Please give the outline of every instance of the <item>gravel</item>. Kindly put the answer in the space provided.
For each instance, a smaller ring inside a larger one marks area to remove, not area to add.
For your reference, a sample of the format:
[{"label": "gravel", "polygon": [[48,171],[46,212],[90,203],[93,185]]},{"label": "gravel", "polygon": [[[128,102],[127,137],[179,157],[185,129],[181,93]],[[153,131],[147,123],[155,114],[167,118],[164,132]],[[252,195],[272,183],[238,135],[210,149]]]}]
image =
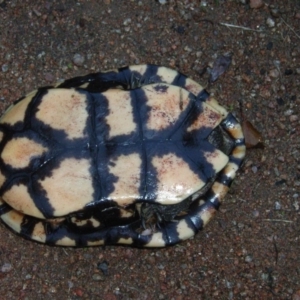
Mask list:
[{"label": "gravel", "polygon": [[[213,221],[193,238],[176,246],[163,249],[131,249],[126,247],[70,248],[49,247],[22,239],[0,224],[0,263],[1,295],[3,299],[211,299],[299,299],[300,275],[300,212],[299,208],[300,180],[300,123],[299,116],[300,94],[300,46],[299,31],[300,5],[298,1],[175,0],[163,1],[146,0],[58,1],[14,1],[0,0],[0,104],[2,112],[15,100],[40,86],[50,85],[67,78],[137,63],[152,63],[174,68],[202,83],[222,104],[239,117],[250,121],[263,136],[264,148],[249,150],[244,166],[237,176],[223,205]],[[232,64],[214,83],[208,84],[209,72],[216,58],[227,53],[232,53]],[[107,275],[96,265],[105,261],[108,267]]]}]

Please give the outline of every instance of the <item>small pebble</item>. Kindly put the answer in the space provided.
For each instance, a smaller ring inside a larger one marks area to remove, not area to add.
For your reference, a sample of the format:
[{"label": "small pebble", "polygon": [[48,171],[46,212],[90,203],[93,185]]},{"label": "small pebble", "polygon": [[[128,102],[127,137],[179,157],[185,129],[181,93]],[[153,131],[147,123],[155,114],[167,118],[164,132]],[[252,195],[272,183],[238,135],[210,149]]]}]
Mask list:
[{"label": "small pebble", "polygon": [[292,115],[294,111],[291,109],[289,109],[284,112],[284,116],[291,116]]},{"label": "small pebble", "polygon": [[1,70],[2,68],[2,72],[7,72],[8,70],[8,64],[3,64]]},{"label": "small pebble", "polygon": [[279,73],[278,69],[272,69],[271,71],[270,69],[269,76],[273,78],[278,78],[280,74]]},{"label": "small pebble", "polygon": [[130,22],[131,24],[131,18],[128,18],[124,20],[123,25],[127,26]]},{"label": "small pebble", "polygon": [[82,57],[82,55],[77,53],[77,54],[74,55],[73,59],[73,63],[78,66],[82,66],[85,60],[83,55]]},{"label": "small pebble", "polygon": [[300,300],[300,289],[298,290],[293,294],[291,299],[294,300]]},{"label": "small pebble", "polygon": [[245,257],[245,262],[249,263],[253,261],[253,260],[252,256],[248,255]]},{"label": "small pebble", "polygon": [[57,293],[57,289],[53,286],[52,286],[49,288],[49,292],[52,293]]},{"label": "small pebble", "polygon": [[283,156],[278,156],[277,159],[282,162],[286,161],[285,160]]},{"label": "small pebble", "polygon": [[71,289],[74,287],[74,283],[72,281],[68,281],[68,288]]},{"label": "small pebble", "polygon": [[107,261],[104,261],[97,264],[98,271],[99,270],[101,270],[104,275],[108,275],[108,265],[109,265]]},{"label": "small pebble", "polygon": [[275,210],[280,210],[281,209],[281,205],[277,200],[275,203]]},{"label": "small pebble", "polygon": [[266,23],[268,26],[269,27],[271,28],[275,26],[275,22],[272,18],[268,17],[270,18],[267,18]]},{"label": "small pebble", "polygon": [[258,169],[257,166],[252,166],[252,168],[251,168],[253,173],[255,173],[253,174],[257,173]]},{"label": "small pebble", "polygon": [[272,16],[275,18],[281,17],[280,16],[280,14],[278,9],[276,8],[272,8],[270,11]]},{"label": "small pebble", "polygon": [[250,0],[250,8],[254,8],[256,9],[261,8],[264,4],[265,3],[261,0]]},{"label": "small pebble", "polygon": [[159,0],[159,3],[162,4],[166,4],[167,2],[167,0]]},{"label": "small pebble", "polygon": [[49,73],[45,73],[44,76],[45,80],[49,82],[53,82],[54,81],[54,77],[53,74]]},{"label": "small pebble", "polygon": [[6,273],[11,271],[12,269],[12,265],[9,263],[4,263],[1,268],[2,269],[0,269],[2,273]]},{"label": "small pebble", "polygon": [[289,118],[290,122],[293,122],[298,121],[299,118],[298,115],[291,115]]},{"label": "small pebble", "polygon": [[276,176],[279,177],[280,176],[280,172],[279,171],[275,166],[274,171]]},{"label": "small pebble", "polygon": [[292,75],[293,74],[293,70],[291,69],[286,69],[284,73],[286,76]]},{"label": "small pebble", "polygon": [[96,281],[103,281],[106,279],[102,276],[104,275],[97,274],[93,274],[92,277],[93,280]]}]

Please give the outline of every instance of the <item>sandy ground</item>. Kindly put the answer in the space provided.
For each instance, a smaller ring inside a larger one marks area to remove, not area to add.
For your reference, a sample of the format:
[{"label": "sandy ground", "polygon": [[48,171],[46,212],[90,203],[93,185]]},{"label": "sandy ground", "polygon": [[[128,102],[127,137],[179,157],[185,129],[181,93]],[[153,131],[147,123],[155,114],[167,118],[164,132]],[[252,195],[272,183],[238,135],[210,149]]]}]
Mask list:
[{"label": "sandy ground", "polygon": [[[81,249],[51,247],[24,240],[0,224],[0,299],[223,299],[300,299],[300,107],[300,0],[266,0],[264,6],[256,9],[241,0],[176,0],[158,1],[150,0],[60,1],[0,0],[0,110],[4,111],[8,104],[37,87],[51,84],[75,76],[136,63],[151,63],[172,67],[190,76],[203,84],[230,110],[252,122],[263,136],[265,148],[249,150],[245,162],[216,218],[194,238],[173,247],[162,249],[139,249],[113,246]],[[209,71],[217,57],[227,53],[232,53],[232,66],[214,84],[208,85]]]}]

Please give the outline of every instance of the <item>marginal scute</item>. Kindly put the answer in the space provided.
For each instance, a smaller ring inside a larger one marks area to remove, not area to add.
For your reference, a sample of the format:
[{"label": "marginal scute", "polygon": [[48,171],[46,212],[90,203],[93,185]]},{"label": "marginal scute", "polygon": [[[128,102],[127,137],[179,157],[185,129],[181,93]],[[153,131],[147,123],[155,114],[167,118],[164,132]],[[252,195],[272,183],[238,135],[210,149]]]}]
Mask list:
[{"label": "marginal scute", "polygon": [[235,158],[242,159],[243,159],[246,148],[246,146],[244,145],[239,146],[235,147],[235,149],[233,149],[232,154]]},{"label": "marginal scute", "polygon": [[33,91],[26,96],[26,98],[9,107],[1,118],[0,123],[5,123],[10,125],[14,125],[18,122],[22,122],[24,121],[25,113],[27,109],[30,102],[31,102],[32,98],[36,93],[36,91]]},{"label": "marginal scute", "polygon": [[43,96],[41,104],[38,107],[38,111],[36,114],[36,118],[55,129],[59,130],[63,130],[69,139],[82,138],[86,136],[85,130],[88,117],[87,102],[86,95],[78,92],[73,89],[66,89],[59,88],[55,89],[49,89],[47,93]]},{"label": "marginal scute", "polygon": [[102,94],[108,101],[108,105],[109,113],[105,119],[106,123],[109,124],[109,138],[116,137],[114,136],[129,134],[137,130],[137,126],[133,119],[133,113],[130,95],[129,91],[125,91],[116,89],[112,89]]},{"label": "marginal scute", "polygon": [[43,222],[38,222],[34,227],[32,234],[33,239],[38,242],[45,243],[46,241],[46,234],[45,229],[42,223]]},{"label": "marginal scute", "polygon": [[193,80],[189,78],[186,79],[185,87],[187,91],[188,89],[188,91],[196,96],[202,91],[203,91],[203,87],[199,84]]},{"label": "marginal scute", "polygon": [[178,72],[174,71],[176,70],[171,70],[165,67],[160,67],[157,72],[157,74],[161,79],[162,82],[165,82],[171,84],[178,75]]},{"label": "marginal scute", "polygon": [[23,184],[18,184],[20,185],[14,185],[8,190],[4,193],[2,197],[6,203],[7,203],[16,210],[27,215],[30,215],[39,218],[44,218],[43,214],[41,212],[36,206],[33,200],[28,191],[28,187]]},{"label": "marginal scute", "polygon": [[172,153],[161,156],[156,156],[152,159],[152,163],[157,173],[158,185],[158,192],[157,197],[155,201],[166,205],[179,203],[184,199],[191,195],[202,188],[205,184],[190,168],[188,164],[181,158]]},{"label": "marginal scute", "polygon": [[25,216],[21,213],[15,210],[10,210],[10,211],[2,215],[1,214],[1,218],[6,224],[6,225],[13,229],[15,232],[20,233],[21,231],[21,225],[23,221],[24,217]]},{"label": "marginal scute", "polygon": [[220,105],[219,104],[218,102],[214,97],[210,96],[206,101],[207,105],[208,104],[220,113],[223,117],[224,118],[228,113],[226,109]]},{"label": "marginal scute", "polygon": [[76,246],[76,241],[74,239],[70,239],[72,238],[65,236],[67,237],[60,238],[62,239],[57,240],[55,244],[57,245],[64,246]]},{"label": "marginal scute", "polygon": [[186,108],[190,100],[189,97],[189,93],[185,90],[181,88],[175,86],[171,86],[166,84],[154,84],[152,85],[148,85],[145,87],[143,89],[147,98],[147,105],[149,109],[147,124],[147,129],[154,130],[162,130],[173,125],[177,121],[179,116]]},{"label": "marginal scute", "polygon": [[87,242],[87,246],[98,246],[106,244],[105,243],[105,241],[103,240],[97,240],[95,241],[89,241]]},{"label": "marginal scute", "polygon": [[180,239],[184,240],[188,238],[189,238],[194,235],[194,231],[190,228],[185,220],[181,220],[178,224],[177,226],[177,230],[178,236]]},{"label": "marginal scute", "polygon": [[206,226],[206,225],[215,214],[216,213],[216,209],[211,206],[210,206],[206,208],[204,208],[200,211],[198,216],[200,217],[203,223],[203,227]]},{"label": "marginal scute", "polygon": [[165,244],[165,242],[163,238],[163,234],[161,232],[157,232],[153,234],[150,240],[146,245],[145,243],[145,247],[159,247],[159,245]]},{"label": "marginal scute", "polygon": [[109,173],[117,177],[118,179],[114,184],[114,188],[113,192],[109,195],[109,199],[116,201],[119,205],[124,207],[134,202],[139,197],[140,177],[142,160],[138,153],[133,153],[128,155],[121,155],[114,159],[109,162]]},{"label": "marginal scute", "polygon": [[224,173],[229,177],[233,179],[235,178],[235,175],[237,171],[239,168],[239,167],[236,163],[232,162],[229,162],[224,169]]},{"label": "marginal scute", "polygon": [[147,69],[147,66],[145,65],[133,65],[129,67],[130,71],[132,72],[136,72],[143,76]]},{"label": "marginal scute", "polygon": [[57,217],[59,216],[63,216],[69,213],[83,209],[85,206],[93,201],[93,179],[90,173],[91,160],[85,159],[65,158],[61,163],[58,168],[54,169],[50,176],[38,181],[44,190],[54,210],[53,216]]},{"label": "marginal scute", "polygon": [[7,142],[1,154],[1,158],[3,159],[4,163],[11,166],[16,169],[28,167],[31,162],[33,158],[39,157],[46,152],[48,149],[42,145],[24,136],[22,137],[14,138]]},{"label": "marginal scute", "polygon": [[242,139],[244,138],[242,130],[240,124],[236,124],[232,130],[231,131],[232,136],[236,139]]},{"label": "marginal scute", "polygon": [[133,242],[132,238],[120,238],[118,242],[118,244],[126,244],[124,245],[128,244],[132,244]]},{"label": "marginal scute", "polygon": [[215,195],[221,200],[224,198],[227,193],[229,189],[229,187],[221,183],[215,182],[212,186],[212,190]]}]

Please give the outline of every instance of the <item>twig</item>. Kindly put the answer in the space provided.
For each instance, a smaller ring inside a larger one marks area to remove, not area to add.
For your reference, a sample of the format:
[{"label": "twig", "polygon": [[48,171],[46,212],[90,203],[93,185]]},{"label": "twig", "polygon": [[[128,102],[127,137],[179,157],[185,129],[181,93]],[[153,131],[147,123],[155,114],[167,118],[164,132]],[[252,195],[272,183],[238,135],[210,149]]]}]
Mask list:
[{"label": "twig", "polygon": [[262,219],[263,221],[267,221],[282,222],[288,223],[292,223],[294,222],[289,220],[275,219]]},{"label": "twig", "polygon": [[300,40],[300,37],[290,25],[282,18],[281,19],[288,28],[289,26],[289,28]]},{"label": "twig", "polygon": [[224,23],[220,22],[219,24],[227,27],[237,28],[239,29],[258,32],[263,32],[262,30],[258,30],[252,29],[248,27],[240,26],[232,24]]}]

